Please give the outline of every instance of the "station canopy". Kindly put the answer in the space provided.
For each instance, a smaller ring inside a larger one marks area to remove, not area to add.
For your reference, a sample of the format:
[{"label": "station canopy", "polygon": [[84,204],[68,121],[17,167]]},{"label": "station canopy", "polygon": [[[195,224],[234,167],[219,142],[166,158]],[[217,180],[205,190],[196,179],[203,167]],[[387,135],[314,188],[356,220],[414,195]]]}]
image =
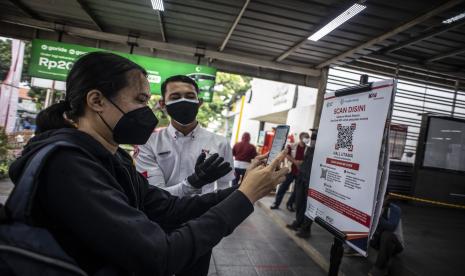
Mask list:
[{"label": "station canopy", "polygon": [[[438,82],[451,83],[458,81],[463,85],[465,78],[465,6],[464,0],[388,0],[349,1],[333,0],[283,1],[267,0],[48,0],[0,0],[0,35],[25,39],[40,38],[80,42],[88,46],[118,44],[127,49],[132,45],[136,46],[135,52],[165,57],[211,65],[221,70],[317,87],[322,67],[338,66],[391,74],[401,71],[419,79],[434,79]],[[356,4],[367,7],[317,41],[308,39],[323,27]],[[153,8],[157,5],[163,5],[162,11]]]}]

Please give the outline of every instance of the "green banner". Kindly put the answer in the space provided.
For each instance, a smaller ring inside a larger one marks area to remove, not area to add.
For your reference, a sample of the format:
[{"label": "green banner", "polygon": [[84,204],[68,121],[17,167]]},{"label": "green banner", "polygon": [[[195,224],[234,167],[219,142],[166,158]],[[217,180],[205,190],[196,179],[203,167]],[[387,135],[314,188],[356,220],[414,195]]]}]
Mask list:
[{"label": "green banner", "polygon": [[[205,66],[179,62],[164,59],[124,53],[112,51],[108,51],[123,56],[145,68],[148,73],[148,80],[150,84],[150,89],[152,94],[160,94],[161,84],[165,79],[171,76],[180,74],[189,76],[196,81],[200,89],[200,93],[199,97],[208,103],[212,100],[217,68]],[[67,75],[75,61],[82,55],[90,52],[101,51],[107,51],[103,49],[89,47],[46,40],[36,39],[32,41],[32,51],[29,69],[29,74],[34,77],[63,81],[65,81]]]}]

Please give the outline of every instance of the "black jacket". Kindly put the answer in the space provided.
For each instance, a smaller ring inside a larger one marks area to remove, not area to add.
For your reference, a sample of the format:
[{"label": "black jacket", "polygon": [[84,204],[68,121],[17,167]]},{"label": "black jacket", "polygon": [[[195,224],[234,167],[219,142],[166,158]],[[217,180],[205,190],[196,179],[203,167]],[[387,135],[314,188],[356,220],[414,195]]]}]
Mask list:
[{"label": "black jacket", "polygon": [[311,171],[312,167],[313,160],[315,148],[313,145],[312,147],[308,147],[305,153],[303,161],[299,168],[299,174],[297,178],[298,181],[307,182],[311,181],[310,180]]},{"label": "black jacket", "polygon": [[[225,236],[229,235],[253,210],[253,205],[242,193],[231,188],[215,193],[191,197],[178,198],[161,189],[149,185],[143,176],[136,171],[130,156],[120,148],[115,156],[89,135],[75,129],[63,129],[47,132],[32,139],[24,150],[22,157],[13,163],[10,169],[10,177],[16,184],[27,161],[42,147],[54,141],[61,140],[68,141],[80,146],[82,150],[67,148],[60,149],[47,160],[40,177],[33,213],[35,224],[47,227],[69,255],[73,257],[84,270],[91,274],[106,266],[116,267],[119,275],[171,275],[195,263],[197,259],[208,252]],[[90,153],[93,158],[89,157],[84,151]]]}]

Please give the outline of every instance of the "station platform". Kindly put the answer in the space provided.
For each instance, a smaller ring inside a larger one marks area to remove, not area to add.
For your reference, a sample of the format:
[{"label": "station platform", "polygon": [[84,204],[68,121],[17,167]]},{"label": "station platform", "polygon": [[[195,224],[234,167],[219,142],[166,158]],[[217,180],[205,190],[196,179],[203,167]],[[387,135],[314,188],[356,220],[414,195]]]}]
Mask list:
[{"label": "station platform", "polygon": [[[332,238],[330,234],[315,223],[312,227],[312,236],[308,239],[303,239],[296,237],[294,232],[285,227],[286,223],[290,223],[296,215],[285,209],[286,196],[280,209],[274,210],[268,209],[275,197],[268,196],[256,203],[254,213],[245,221],[229,236],[225,238],[214,248],[210,265],[209,275],[214,276],[280,275],[284,276],[288,275],[301,276],[305,275],[320,276],[327,275],[326,271],[329,265],[329,253],[332,242]],[[393,259],[392,268],[389,275],[402,276],[415,276],[434,275],[449,276],[462,275],[465,270],[465,239],[463,235],[465,231],[465,211],[463,210],[425,206],[401,202],[397,202],[403,213],[402,219],[406,247],[403,252]],[[376,251],[370,249],[368,258],[343,256],[340,275],[349,276],[367,275],[376,257]],[[0,203],[4,203],[13,186],[9,180],[0,180]]]},{"label": "station platform", "polygon": [[223,239],[218,246],[214,247],[209,275],[228,276],[247,276],[251,275],[302,276],[306,275],[317,276],[322,276],[326,274],[323,269],[300,248],[272,218],[265,213],[267,211],[256,205],[254,213],[245,221],[229,236]]},{"label": "station platform", "polygon": [[[303,276],[307,275],[316,276],[322,276],[326,275],[322,269],[299,247],[288,236],[265,212],[261,207],[255,205],[255,212],[245,221],[229,236],[225,238],[214,248],[210,265],[209,275],[214,276],[251,276],[255,275],[260,276],[271,276],[275,275],[290,276]],[[0,180],[0,203],[4,203],[13,187],[12,183],[8,179]]]},{"label": "station platform", "polygon": [[[465,252],[462,248],[465,248],[465,210],[454,209],[421,205],[403,202],[395,202],[401,207],[405,247],[404,251],[392,260],[390,275],[401,276],[448,275],[462,275],[465,270]],[[287,200],[287,194],[278,210],[269,209],[275,198],[271,196],[263,198],[257,205],[300,247],[322,268],[326,270],[329,266],[330,249],[333,239],[328,232],[315,223],[312,226],[312,234],[310,238],[305,240],[295,236],[294,232],[285,228],[285,224],[293,221],[295,214],[288,211],[285,207]],[[347,276],[367,275],[376,259],[377,251],[370,248],[368,258],[357,256],[344,256],[341,265],[341,272]]]}]

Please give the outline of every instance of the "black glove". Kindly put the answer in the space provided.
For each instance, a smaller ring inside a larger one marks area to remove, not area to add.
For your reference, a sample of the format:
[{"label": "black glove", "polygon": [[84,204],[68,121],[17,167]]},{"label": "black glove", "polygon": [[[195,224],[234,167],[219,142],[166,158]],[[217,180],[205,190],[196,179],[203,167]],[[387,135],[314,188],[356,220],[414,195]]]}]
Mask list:
[{"label": "black glove", "polygon": [[225,160],[216,153],[212,155],[207,159],[205,161],[206,155],[205,153],[201,153],[198,158],[196,162],[195,168],[195,172],[187,178],[188,182],[195,188],[200,188],[205,185],[213,182],[229,173],[232,169],[229,162],[222,162]]}]

